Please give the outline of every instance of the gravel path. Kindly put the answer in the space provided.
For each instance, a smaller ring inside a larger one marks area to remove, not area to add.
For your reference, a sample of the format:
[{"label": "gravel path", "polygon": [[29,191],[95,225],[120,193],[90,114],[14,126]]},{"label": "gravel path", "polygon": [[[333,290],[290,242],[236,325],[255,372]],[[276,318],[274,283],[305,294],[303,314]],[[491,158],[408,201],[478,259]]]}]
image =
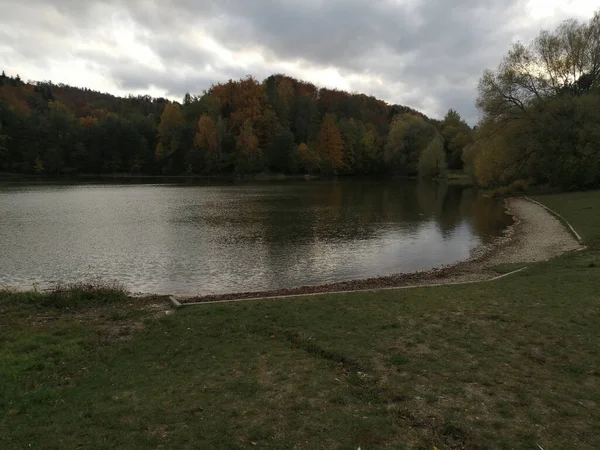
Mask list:
[{"label": "gravel path", "polygon": [[487,280],[499,276],[491,267],[506,263],[533,263],[547,260],[566,252],[580,249],[582,246],[561,221],[541,206],[524,199],[506,199],[507,212],[513,216],[515,222],[505,231],[504,235],[496,239],[492,244],[480,247],[474,251],[470,259],[455,264],[426,271],[403,273],[395,275],[312,286],[305,286],[267,291],[211,295],[198,297],[178,298],[183,303],[196,303],[233,300],[340,292],[438,284],[461,283]]},{"label": "gravel path", "polygon": [[537,262],[547,260],[566,252],[576,250],[581,247],[579,243],[563,223],[557,218],[539,205],[523,199],[511,199],[507,201],[508,212],[514,216],[516,221],[515,228],[515,235],[511,243],[501,248],[486,261],[487,267],[503,263]]}]

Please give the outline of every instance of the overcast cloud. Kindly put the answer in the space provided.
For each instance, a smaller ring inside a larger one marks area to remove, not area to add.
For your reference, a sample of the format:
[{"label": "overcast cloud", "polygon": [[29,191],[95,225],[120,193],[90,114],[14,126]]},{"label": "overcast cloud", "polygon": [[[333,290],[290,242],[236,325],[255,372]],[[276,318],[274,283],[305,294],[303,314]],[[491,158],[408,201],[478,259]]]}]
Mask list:
[{"label": "overcast cloud", "polygon": [[484,69],[496,67],[512,41],[529,41],[543,28],[551,28],[569,16],[587,20],[600,5],[598,0],[219,0],[121,0],[0,0],[0,69],[27,80],[50,80],[117,94],[147,94],[180,100],[186,92],[200,93],[214,83],[251,74],[260,79],[274,73],[283,73],[327,87],[367,93],[387,101],[410,106],[436,118],[442,117],[448,108],[457,109],[472,125],[478,118],[474,105],[477,82]]}]

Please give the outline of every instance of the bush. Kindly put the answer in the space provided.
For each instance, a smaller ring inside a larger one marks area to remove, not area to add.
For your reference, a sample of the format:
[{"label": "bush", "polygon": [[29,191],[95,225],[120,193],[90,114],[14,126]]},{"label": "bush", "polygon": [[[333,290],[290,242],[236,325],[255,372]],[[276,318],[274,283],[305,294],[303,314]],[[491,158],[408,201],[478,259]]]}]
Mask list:
[{"label": "bush", "polygon": [[94,281],[80,282],[62,285],[60,284],[51,292],[46,296],[42,302],[44,306],[62,309],[67,309],[78,308],[87,306],[102,305],[121,302],[127,300],[128,292],[121,284],[114,282],[109,282],[98,280],[92,280]]}]

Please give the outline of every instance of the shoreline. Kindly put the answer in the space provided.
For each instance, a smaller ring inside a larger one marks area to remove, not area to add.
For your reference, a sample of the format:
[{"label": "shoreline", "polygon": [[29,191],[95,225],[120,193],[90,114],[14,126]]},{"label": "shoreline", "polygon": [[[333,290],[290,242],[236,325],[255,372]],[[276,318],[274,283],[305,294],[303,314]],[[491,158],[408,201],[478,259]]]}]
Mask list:
[{"label": "shoreline", "polygon": [[[469,258],[450,264],[418,271],[396,273],[396,274],[319,284],[264,290],[201,295],[180,293],[176,294],[149,292],[129,292],[130,297],[167,296],[176,307],[194,304],[226,302],[237,300],[252,300],[274,298],[296,297],[306,295],[313,295],[383,290],[388,289],[471,283],[489,281],[509,274],[493,268],[505,264],[514,264],[511,273],[523,268],[529,263],[541,262],[571,251],[576,251],[585,248],[576,232],[566,220],[542,204],[527,197],[522,198],[509,198],[504,200],[506,213],[513,218],[513,223],[506,228],[501,235],[486,244],[481,245],[472,250]],[[0,284],[0,289],[4,288],[13,292],[25,292],[29,290]],[[51,292],[54,288],[41,288],[40,292]]]},{"label": "shoreline", "polygon": [[582,245],[565,227],[563,223],[542,205],[529,199],[517,198],[505,199],[506,212],[513,217],[513,222],[502,234],[490,243],[477,247],[468,259],[436,268],[419,271],[400,273],[387,276],[375,277],[322,284],[258,291],[239,292],[223,294],[211,294],[200,296],[170,296],[180,305],[225,301],[335,293],[422,286],[487,281],[502,275],[492,268],[502,264],[524,264],[544,261],[564,253],[581,249]]}]

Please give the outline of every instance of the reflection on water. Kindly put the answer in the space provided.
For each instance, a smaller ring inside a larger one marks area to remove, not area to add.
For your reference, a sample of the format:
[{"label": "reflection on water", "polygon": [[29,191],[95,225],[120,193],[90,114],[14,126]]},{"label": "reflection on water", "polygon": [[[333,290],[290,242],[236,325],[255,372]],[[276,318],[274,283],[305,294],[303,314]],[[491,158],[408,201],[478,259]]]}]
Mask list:
[{"label": "reflection on water", "polygon": [[0,283],[15,286],[47,285],[57,281],[85,280],[94,277],[120,281],[133,291],[171,293],[216,293],[265,289],[321,283],[431,268],[467,258],[472,249],[500,233],[510,222],[500,203],[476,195],[474,190],[445,185],[353,180],[216,186],[145,185],[39,186],[0,188]]}]

